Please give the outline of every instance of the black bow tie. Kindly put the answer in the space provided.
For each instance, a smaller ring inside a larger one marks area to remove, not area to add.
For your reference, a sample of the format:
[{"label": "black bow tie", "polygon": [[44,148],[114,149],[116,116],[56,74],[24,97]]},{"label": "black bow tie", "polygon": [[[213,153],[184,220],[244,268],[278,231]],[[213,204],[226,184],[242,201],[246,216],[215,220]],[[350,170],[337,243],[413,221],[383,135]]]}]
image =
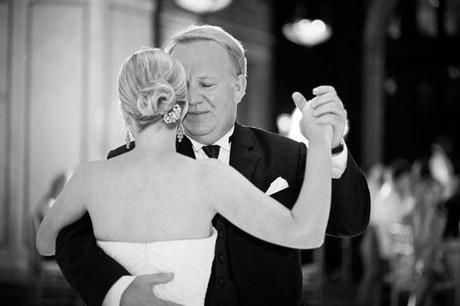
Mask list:
[{"label": "black bow tie", "polygon": [[203,151],[205,152],[207,156],[211,158],[215,158],[217,159],[219,154],[220,146],[218,145],[207,145],[202,147]]}]

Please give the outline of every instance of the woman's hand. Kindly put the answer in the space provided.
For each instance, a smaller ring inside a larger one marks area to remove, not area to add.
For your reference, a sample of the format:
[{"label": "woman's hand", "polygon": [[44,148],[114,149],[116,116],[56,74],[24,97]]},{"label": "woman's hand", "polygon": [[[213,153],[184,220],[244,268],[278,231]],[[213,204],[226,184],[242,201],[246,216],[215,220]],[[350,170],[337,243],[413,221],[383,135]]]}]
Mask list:
[{"label": "woman's hand", "polygon": [[333,134],[333,129],[332,125],[328,124],[318,124],[315,119],[313,115],[313,109],[310,102],[305,99],[303,95],[298,92],[294,92],[292,96],[293,100],[297,107],[301,110],[302,114],[302,118],[299,124],[302,135],[308,139],[309,143],[314,143],[318,141],[325,141],[330,145],[331,145]]}]

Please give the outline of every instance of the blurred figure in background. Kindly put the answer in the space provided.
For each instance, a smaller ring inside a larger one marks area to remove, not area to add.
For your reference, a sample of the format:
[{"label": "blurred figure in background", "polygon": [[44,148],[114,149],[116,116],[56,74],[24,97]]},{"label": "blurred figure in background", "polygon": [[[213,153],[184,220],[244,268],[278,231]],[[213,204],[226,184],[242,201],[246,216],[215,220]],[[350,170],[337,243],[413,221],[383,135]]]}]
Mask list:
[{"label": "blurred figure in background", "polygon": [[363,262],[364,273],[358,291],[358,301],[363,305],[380,305],[382,298],[382,288],[384,275],[389,272],[389,263],[392,247],[392,238],[391,229],[394,223],[399,223],[403,218],[413,207],[414,201],[410,193],[411,179],[411,166],[405,159],[398,159],[393,162],[386,171],[382,165],[377,165],[370,169],[368,176],[369,184],[371,195],[371,210],[370,223],[361,243],[360,250]]},{"label": "blurred figure in background", "polygon": [[369,170],[366,177],[367,177],[368,185],[370,193],[371,199],[371,206],[377,196],[385,182],[386,182],[390,179],[388,171],[383,164],[379,163],[377,163],[369,169]]},{"label": "blurred figure in background", "polygon": [[391,252],[392,245],[391,230],[392,224],[396,223],[400,223],[404,216],[413,209],[414,201],[410,191],[411,187],[411,167],[408,161],[403,159],[397,159],[390,166],[391,179],[384,183],[375,198],[374,204],[372,207],[370,223],[375,227],[380,254],[383,260],[387,260]]},{"label": "blurred figure in background", "polygon": [[47,191],[42,197],[37,204],[33,209],[30,216],[31,220],[28,226],[29,236],[29,241],[33,265],[37,265],[37,261],[39,261],[43,259],[48,260],[54,260],[54,256],[40,256],[37,252],[35,246],[35,238],[37,230],[41,222],[48,211],[53,205],[64,187],[66,183],[73,174],[73,170],[67,170],[67,171],[58,173],[53,179]]},{"label": "blurred figure in background", "polygon": [[36,219],[40,222],[46,214],[48,210],[52,207],[57,197],[60,193],[66,183],[73,173],[73,170],[67,170],[69,171],[62,172],[57,174],[52,181],[47,192],[45,194],[40,200],[34,208],[32,213]]},{"label": "blurred figure in background", "polygon": [[41,256],[37,251],[35,245],[35,239],[38,228],[44,217],[55,202],[67,182],[73,174],[73,168],[69,170],[57,173],[51,181],[47,191],[33,208],[29,216],[29,221],[27,224],[28,237],[27,241],[28,253],[28,261],[30,274],[29,278],[30,282],[30,292],[28,295],[26,305],[83,305],[76,294],[70,287],[66,281],[55,260],[55,256]]},{"label": "blurred figure in background", "polygon": [[423,160],[415,163],[415,167],[417,171],[414,182],[413,193],[415,204],[413,208],[409,213],[402,221],[402,223],[409,226],[413,241],[414,259],[414,284],[410,296],[408,305],[425,305],[430,297],[434,283],[438,280],[442,279],[446,272],[445,266],[442,260],[442,255],[440,246],[446,223],[446,219],[445,212],[442,205],[443,188],[443,184],[434,178],[432,174],[432,158],[427,162]]},{"label": "blurred figure in background", "polygon": [[[435,142],[432,146],[431,151],[431,155],[428,162],[428,166],[429,173],[433,179],[437,181],[442,187],[442,198],[447,199],[451,197],[455,191],[457,185],[457,181],[454,175],[454,168],[453,164],[448,156],[448,149],[440,143]],[[420,171],[424,169],[419,169]]]},{"label": "blurred figure in background", "polygon": [[442,198],[445,209],[447,221],[444,234],[444,238],[452,238],[459,237],[460,207],[460,191],[458,178],[455,174],[455,168],[450,156],[454,156],[452,146],[451,140],[445,137],[439,137],[432,146],[431,150],[432,152],[428,164],[429,169],[434,179],[440,183],[442,187]]}]

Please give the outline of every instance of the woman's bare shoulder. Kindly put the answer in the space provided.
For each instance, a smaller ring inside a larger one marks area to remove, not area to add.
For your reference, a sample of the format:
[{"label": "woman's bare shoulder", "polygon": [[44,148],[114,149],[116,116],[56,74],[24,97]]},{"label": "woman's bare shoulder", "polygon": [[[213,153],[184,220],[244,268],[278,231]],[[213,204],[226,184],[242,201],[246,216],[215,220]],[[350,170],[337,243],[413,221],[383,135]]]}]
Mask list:
[{"label": "woman's bare shoulder", "polygon": [[81,175],[91,175],[104,170],[105,169],[109,167],[109,162],[105,160],[99,160],[95,161],[88,161],[81,164],[80,164],[75,173],[75,174],[79,173]]},{"label": "woman's bare shoulder", "polygon": [[71,177],[71,181],[81,184],[89,184],[98,179],[105,172],[107,172],[110,167],[107,161],[88,161],[79,165]]}]

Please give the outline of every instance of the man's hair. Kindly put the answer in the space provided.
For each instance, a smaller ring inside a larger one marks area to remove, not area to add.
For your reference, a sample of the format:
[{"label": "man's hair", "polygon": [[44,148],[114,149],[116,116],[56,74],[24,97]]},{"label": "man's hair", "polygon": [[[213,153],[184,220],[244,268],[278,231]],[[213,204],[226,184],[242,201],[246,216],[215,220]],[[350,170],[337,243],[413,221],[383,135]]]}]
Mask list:
[{"label": "man's hair", "polygon": [[247,74],[247,61],[245,55],[245,51],[241,43],[230,34],[221,28],[222,27],[207,25],[202,25],[200,26],[191,26],[184,29],[171,38],[164,48],[165,52],[171,54],[175,47],[179,44],[202,40],[213,41],[222,46],[227,52],[237,75],[243,74],[246,78]]}]

